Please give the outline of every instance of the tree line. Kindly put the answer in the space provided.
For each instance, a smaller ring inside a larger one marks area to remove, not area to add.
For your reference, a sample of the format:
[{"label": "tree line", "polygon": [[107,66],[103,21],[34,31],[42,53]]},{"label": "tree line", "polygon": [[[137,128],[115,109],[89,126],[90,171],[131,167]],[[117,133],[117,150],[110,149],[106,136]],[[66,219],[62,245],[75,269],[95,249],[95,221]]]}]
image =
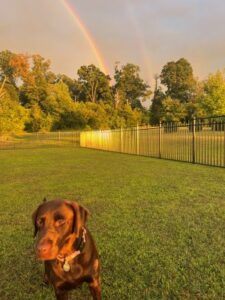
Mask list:
[{"label": "tree line", "polygon": [[214,116],[220,116],[225,115],[225,73],[222,71],[218,71],[214,74],[210,74],[205,80],[199,80],[194,77],[192,66],[186,59],[182,58],[177,61],[173,61],[166,64],[162,69],[161,75],[155,75],[155,88],[150,109],[150,120],[152,124],[158,124],[160,120],[167,122],[177,122],[190,120],[194,117],[199,118]]},{"label": "tree line", "polygon": [[[139,66],[129,63],[124,65],[116,64],[114,70],[113,79],[94,65],[82,66],[78,69],[76,78],[71,78],[64,74],[55,74],[51,69],[51,62],[39,55],[16,54],[7,50],[0,52],[0,135],[19,132],[24,130],[31,132],[58,130],[103,129],[123,127],[129,127],[146,124],[157,124],[160,120],[167,121],[181,121],[195,116],[200,117],[208,115],[218,115],[225,114],[225,79],[223,71],[209,75],[205,81],[199,81],[194,77],[192,66],[184,57],[176,62],[169,62],[164,66],[160,75],[156,75],[154,92],[151,91],[150,85],[141,78]],[[143,105],[144,101],[152,98],[151,104],[148,109]]]}]

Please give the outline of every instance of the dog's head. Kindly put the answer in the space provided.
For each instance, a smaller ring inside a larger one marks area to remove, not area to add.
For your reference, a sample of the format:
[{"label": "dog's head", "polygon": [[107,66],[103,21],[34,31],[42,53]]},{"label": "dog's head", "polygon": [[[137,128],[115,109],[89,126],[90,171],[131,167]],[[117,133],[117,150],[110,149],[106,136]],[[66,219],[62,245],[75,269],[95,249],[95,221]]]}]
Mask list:
[{"label": "dog's head", "polygon": [[67,238],[72,234],[77,237],[79,236],[81,231],[87,220],[88,212],[87,210],[76,202],[72,202],[65,200],[54,200],[42,203],[35,211],[32,216],[34,225],[34,235],[37,236],[36,247],[36,254],[39,260],[51,260],[55,259],[59,253],[60,249],[64,244]]}]

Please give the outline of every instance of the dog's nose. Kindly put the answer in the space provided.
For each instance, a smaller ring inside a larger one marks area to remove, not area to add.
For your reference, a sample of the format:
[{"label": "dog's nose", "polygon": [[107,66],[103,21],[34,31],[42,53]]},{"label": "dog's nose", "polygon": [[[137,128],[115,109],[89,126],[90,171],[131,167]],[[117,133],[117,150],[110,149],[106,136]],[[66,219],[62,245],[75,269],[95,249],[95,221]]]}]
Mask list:
[{"label": "dog's nose", "polygon": [[43,255],[47,255],[45,254],[49,253],[50,250],[52,245],[52,241],[50,240],[45,240],[43,241],[38,245],[37,250],[37,254],[42,256]]}]

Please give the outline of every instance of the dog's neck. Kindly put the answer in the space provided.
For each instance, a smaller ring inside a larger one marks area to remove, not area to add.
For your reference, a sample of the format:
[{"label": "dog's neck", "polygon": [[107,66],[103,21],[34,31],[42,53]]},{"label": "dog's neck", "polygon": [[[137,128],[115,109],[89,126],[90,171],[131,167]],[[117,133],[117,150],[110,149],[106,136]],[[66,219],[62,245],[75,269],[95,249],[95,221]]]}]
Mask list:
[{"label": "dog's neck", "polygon": [[[81,253],[84,248],[86,241],[86,230],[83,226],[82,229],[82,234],[78,236],[72,234],[66,246],[63,246],[60,251],[57,257],[57,260],[63,263],[63,268],[65,272],[68,272],[70,269],[70,264],[69,266],[70,261],[71,261],[79,255],[81,254]],[[72,254],[71,252],[72,249]]]}]

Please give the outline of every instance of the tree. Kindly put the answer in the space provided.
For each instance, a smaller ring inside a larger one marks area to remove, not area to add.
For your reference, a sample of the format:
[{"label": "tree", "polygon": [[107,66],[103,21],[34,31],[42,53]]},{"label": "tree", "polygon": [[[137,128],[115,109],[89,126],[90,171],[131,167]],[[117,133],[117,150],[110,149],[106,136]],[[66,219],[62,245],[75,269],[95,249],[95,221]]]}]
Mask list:
[{"label": "tree", "polygon": [[[105,129],[109,128],[108,121],[109,119],[106,112],[103,101],[99,103],[87,102],[78,102],[74,104],[74,108],[73,111],[65,113],[64,116],[65,117],[67,126],[72,126],[72,128],[89,129]],[[70,122],[70,124],[67,123]]]},{"label": "tree", "polygon": [[20,97],[21,103],[27,107],[30,107],[37,103],[39,104],[45,100],[47,96],[48,80],[50,73],[49,68],[50,70],[50,61],[45,59],[39,55],[33,55],[32,58],[32,67],[21,89]]},{"label": "tree", "polygon": [[150,123],[153,124],[159,124],[159,123],[163,116],[163,101],[165,98],[165,94],[163,93],[161,88],[159,87],[154,93],[154,98],[153,96],[152,102],[150,108]]},{"label": "tree", "polygon": [[3,94],[7,93],[10,99],[19,103],[19,92],[17,88],[13,85],[6,81],[6,82],[3,89]]},{"label": "tree", "polygon": [[[73,79],[63,74],[57,75],[50,70],[50,61],[37,54],[29,56],[22,54],[17,54],[7,50],[0,52],[0,98],[1,132],[15,132],[24,128],[28,131],[46,131],[58,129],[87,128],[100,129],[136,126],[137,123],[143,124],[148,122],[149,112],[143,108],[141,102],[147,99],[150,94],[150,88],[139,76],[140,71],[139,67],[131,64],[127,64],[120,69],[116,68],[115,78],[116,80],[114,88],[110,84],[111,78],[106,75],[93,65],[83,66],[78,70],[78,79]],[[119,101],[115,101],[114,96]]]},{"label": "tree", "polygon": [[202,102],[203,102],[204,88],[203,82],[199,82],[197,81],[196,83],[195,90],[193,95],[185,105],[187,114],[186,117],[187,120],[189,120],[193,119],[193,117],[199,118],[206,117],[206,113],[207,114]]},{"label": "tree", "polygon": [[181,103],[180,102],[180,101],[176,99],[172,99],[171,97],[168,97],[164,99],[162,103],[162,120],[166,122],[177,122],[181,121],[185,119],[186,113],[185,105]]},{"label": "tree", "polygon": [[190,98],[191,98],[195,88],[195,80],[193,76],[193,70],[191,65],[186,59],[182,58],[175,62],[173,61],[166,64],[163,68],[160,76],[161,80],[161,83],[165,85],[167,87],[166,96],[168,96],[172,98],[173,99],[177,99],[184,103],[184,102],[188,102]]},{"label": "tree", "polygon": [[56,77],[58,77],[58,81],[61,81],[66,84],[69,90],[70,95],[73,101],[75,101],[75,102],[79,100],[79,96],[81,92],[82,87],[80,83],[77,80],[73,79],[72,79],[66,75],[62,74],[60,74]]},{"label": "tree", "polygon": [[201,98],[201,102],[202,106],[205,110],[206,114],[209,116],[215,116],[224,115],[225,113],[225,76],[224,72],[219,71],[214,74],[209,75],[203,86],[204,92]]},{"label": "tree", "polygon": [[165,99],[165,95],[162,90],[161,86],[158,85],[158,79],[161,77],[156,74],[154,77],[155,79],[155,89],[151,104],[150,109],[150,123],[156,125],[154,124],[159,124],[160,120],[162,119],[163,101]]},{"label": "tree", "polygon": [[1,96],[2,98],[5,93],[4,89],[6,81],[6,77],[4,77],[4,78],[0,85],[0,98],[1,100]]},{"label": "tree", "polygon": [[49,131],[52,129],[53,119],[51,115],[43,112],[37,103],[33,103],[29,110],[29,117],[25,125],[26,130],[32,132],[45,131]]},{"label": "tree", "polygon": [[69,89],[68,89],[67,85],[62,82],[60,82],[53,84],[49,84],[47,88],[47,95],[45,99],[40,104],[41,109],[42,108],[43,112],[48,113],[54,115],[58,115],[66,111],[74,109],[73,108],[73,103],[69,93]]},{"label": "tree", "polygon": [[13,54],[9,62],[10,65],[13,69],[13,73],[15,83],[16,81],[16,84],[18,79],[22,80],[23,82],[27,80],[28,80],[29,74],[29,70],[30,66],[29,61],[29,56],[24,54]]},{"label": "tree", "polygon": [[109,103],[113,101],[112,91],[110,85],[110,80],[111,80],[109,76],[104,74],[100,69],[93,65],[88,65],[90,66],[82,66],[78,71],[78,82],[80,90],[79,99],[79,100],[83,101],[87,101],[95,103],[101,101]]},{"label": "tree", "polygon": [[122,119],[124,124],[123,127],[133,127],[138,125],[136,124],[141,124],[142,118],[142,112],[139,111],[141,110],[136,109],[132,109],[131,105],[128,103],[123,106],[124,107],[119,109],[119,115]]},{"label": "tree", "polygon": [[24,129],[24,125],[27,117],[27,111],[21,106],[17,100],[17,98],[12,98],[13,94],[11,90],[11,94],[9,90],[15,88],[13,87],[5,86],[3,87],[0,99],[0,135],[1,135],[20,132]]},{"label": "tree", "polygon": [[22,80],[22,81],[26,80],[29,73],[29,55],[11,53],[13,52],[7,50],[5,51],[0,52],[0,78],[5,77],[6,77],[8,82],[16,87],[17,87],[17,83],[18,79]]},{"label": "tree", "polygon": [[40,103],[40,106],[43,112],[48,115],[51,115],[53,123],[52,125],[52,129],[59,129],[64,127],[62,117],[66,113],[73,111],[74,107],[74,104],[70,96],[69,90],[67,85],[60,81],[60,82],[53,84],[49,84],[47,90],[47,96],[45,100]]},{"label": "tree", "polygon": [[14,69],[11,65],[10,62],[14,54],[10,51],[9,50],[5,50],[5,51],[0,52],[0,72],[1,78],[6,77],[10,82],[10,83],[15,85],[14,73]]},{"label": "tree", "polygon": [[[61,118],[60,129],[73,129],[77,130],[77,129],[81,130],[86,128],[87,126],[87,121],[79,108],[75,107],[74,110],[66,112],[61,115]],[[83,102],[79,103],[78,104],[78,105],[83,104]],[[74,105],[77,106],[77,104]]]},{"label": "tree", "polygon": [[123,105],[126,103],[130,104],[132,108],[136,108],[143,109],[142,102],[149,98],[151,94],[150,88],[148,84],[140,77],[140,68],[133,64],[129,63],[119,68],[117,64],[115,67],[115,73],[114,78],[115,80],[114,91],[116,103],[116,107]]}]

